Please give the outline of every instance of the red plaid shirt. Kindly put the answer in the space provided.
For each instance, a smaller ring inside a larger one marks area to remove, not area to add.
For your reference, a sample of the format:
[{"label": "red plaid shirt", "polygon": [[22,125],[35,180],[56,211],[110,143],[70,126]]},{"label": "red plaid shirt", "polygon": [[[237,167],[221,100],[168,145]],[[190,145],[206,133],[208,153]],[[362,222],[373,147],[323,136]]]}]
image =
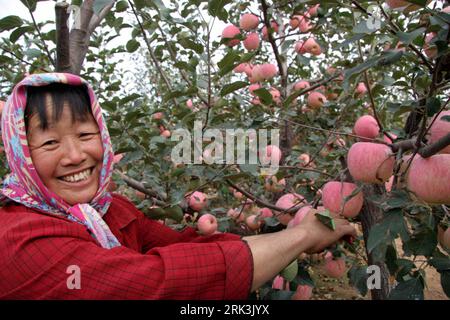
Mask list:
[{"label": "red plaid shirt", "polygon": [[[218,234],[210,236],[199,236],[193,228],[187,228],[181,233],[145,217],[133,204],[123,197],[115,194],[114,199],[104,219],[122,246],[111,249],[104,249],[97,244],[84,226],[65,219],[37,212],[22,205],[11,204],[0,209],[0,299],[245,299],[249,297],[253,273],[253,260],[247,244],[234,234]],[[68,289],[68,278],[75,274],[67,268],[72,265],[79,266],[81,289]]]}]

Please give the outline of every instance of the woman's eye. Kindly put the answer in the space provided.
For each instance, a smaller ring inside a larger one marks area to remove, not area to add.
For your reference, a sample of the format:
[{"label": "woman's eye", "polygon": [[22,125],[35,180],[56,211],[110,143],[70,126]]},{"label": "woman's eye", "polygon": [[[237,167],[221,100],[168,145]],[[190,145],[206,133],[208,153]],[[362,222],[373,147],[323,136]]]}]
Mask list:
[{"label": "woman's eye", "polygon": [[57,143],[58,142],[54,140],[50,140],[48,141],[47,141],[42,145],[47,146],[53,145]]},{"label": "woman's eye", "polygon": [[89,138],[94,136],[98,133],[95,132],[91,132],[93,133],[81,133],[80,136],[82,138]]}]

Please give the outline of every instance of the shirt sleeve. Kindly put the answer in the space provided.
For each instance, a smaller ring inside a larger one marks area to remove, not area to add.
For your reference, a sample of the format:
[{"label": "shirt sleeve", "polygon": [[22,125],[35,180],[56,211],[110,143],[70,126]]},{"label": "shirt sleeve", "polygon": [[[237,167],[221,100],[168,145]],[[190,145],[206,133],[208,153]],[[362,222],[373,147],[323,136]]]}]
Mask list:
[{"label": "shirt sleeve", "polygon": [[245,299],[249,297],[253,273],[253,263],[250,250],[245,242],[235,238],[228,241],[212,241],[214,237],[192,237],[188,243],[175,243],[150,249],[143,254],[123,246],[110,249],[100,248],[82,226],[61,219],[27,213],[27,218],[14,223],[6,232],[0,232],[0,298],[9,299]]}]

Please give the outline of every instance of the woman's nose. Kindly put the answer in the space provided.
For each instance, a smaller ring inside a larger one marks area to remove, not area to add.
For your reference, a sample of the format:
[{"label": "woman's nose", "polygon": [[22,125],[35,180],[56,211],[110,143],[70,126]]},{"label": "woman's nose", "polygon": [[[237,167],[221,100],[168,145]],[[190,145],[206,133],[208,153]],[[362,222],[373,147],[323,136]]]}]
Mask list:
[{"label": "woman's nose", "polygon": [[87,154],[86,153],[83,149],[82,144],[78,141],[70,139],[64,142],[64,144],[63,152],[64,152],[61,162],[62,165],[70,165],[74,164],[75,165],[81,163],[87,158]]}]

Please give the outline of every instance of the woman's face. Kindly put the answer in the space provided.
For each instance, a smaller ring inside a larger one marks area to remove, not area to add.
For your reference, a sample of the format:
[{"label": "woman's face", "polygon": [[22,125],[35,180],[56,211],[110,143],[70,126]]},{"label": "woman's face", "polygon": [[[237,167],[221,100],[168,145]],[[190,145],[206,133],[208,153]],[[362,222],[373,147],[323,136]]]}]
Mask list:
[{"label": "woman's face", "polygon": [[48,189],[62,198],[70,205],[74,205],[78,203],[89,203],[95,195],[99,186],[100,171],[102,166],[103,148],[99,129],[94,117],[90,114],[87,122],[72,122],[72,117],[69,108],[65,106],[60,119],[57,123],[52,123],[51,97],[47,95],[47,119],[49,119],[49,126],[45,131],[39,128],[40,121],[38,115],[34,114],[29,120],[27,137],[32,160],[39,176]]}]

